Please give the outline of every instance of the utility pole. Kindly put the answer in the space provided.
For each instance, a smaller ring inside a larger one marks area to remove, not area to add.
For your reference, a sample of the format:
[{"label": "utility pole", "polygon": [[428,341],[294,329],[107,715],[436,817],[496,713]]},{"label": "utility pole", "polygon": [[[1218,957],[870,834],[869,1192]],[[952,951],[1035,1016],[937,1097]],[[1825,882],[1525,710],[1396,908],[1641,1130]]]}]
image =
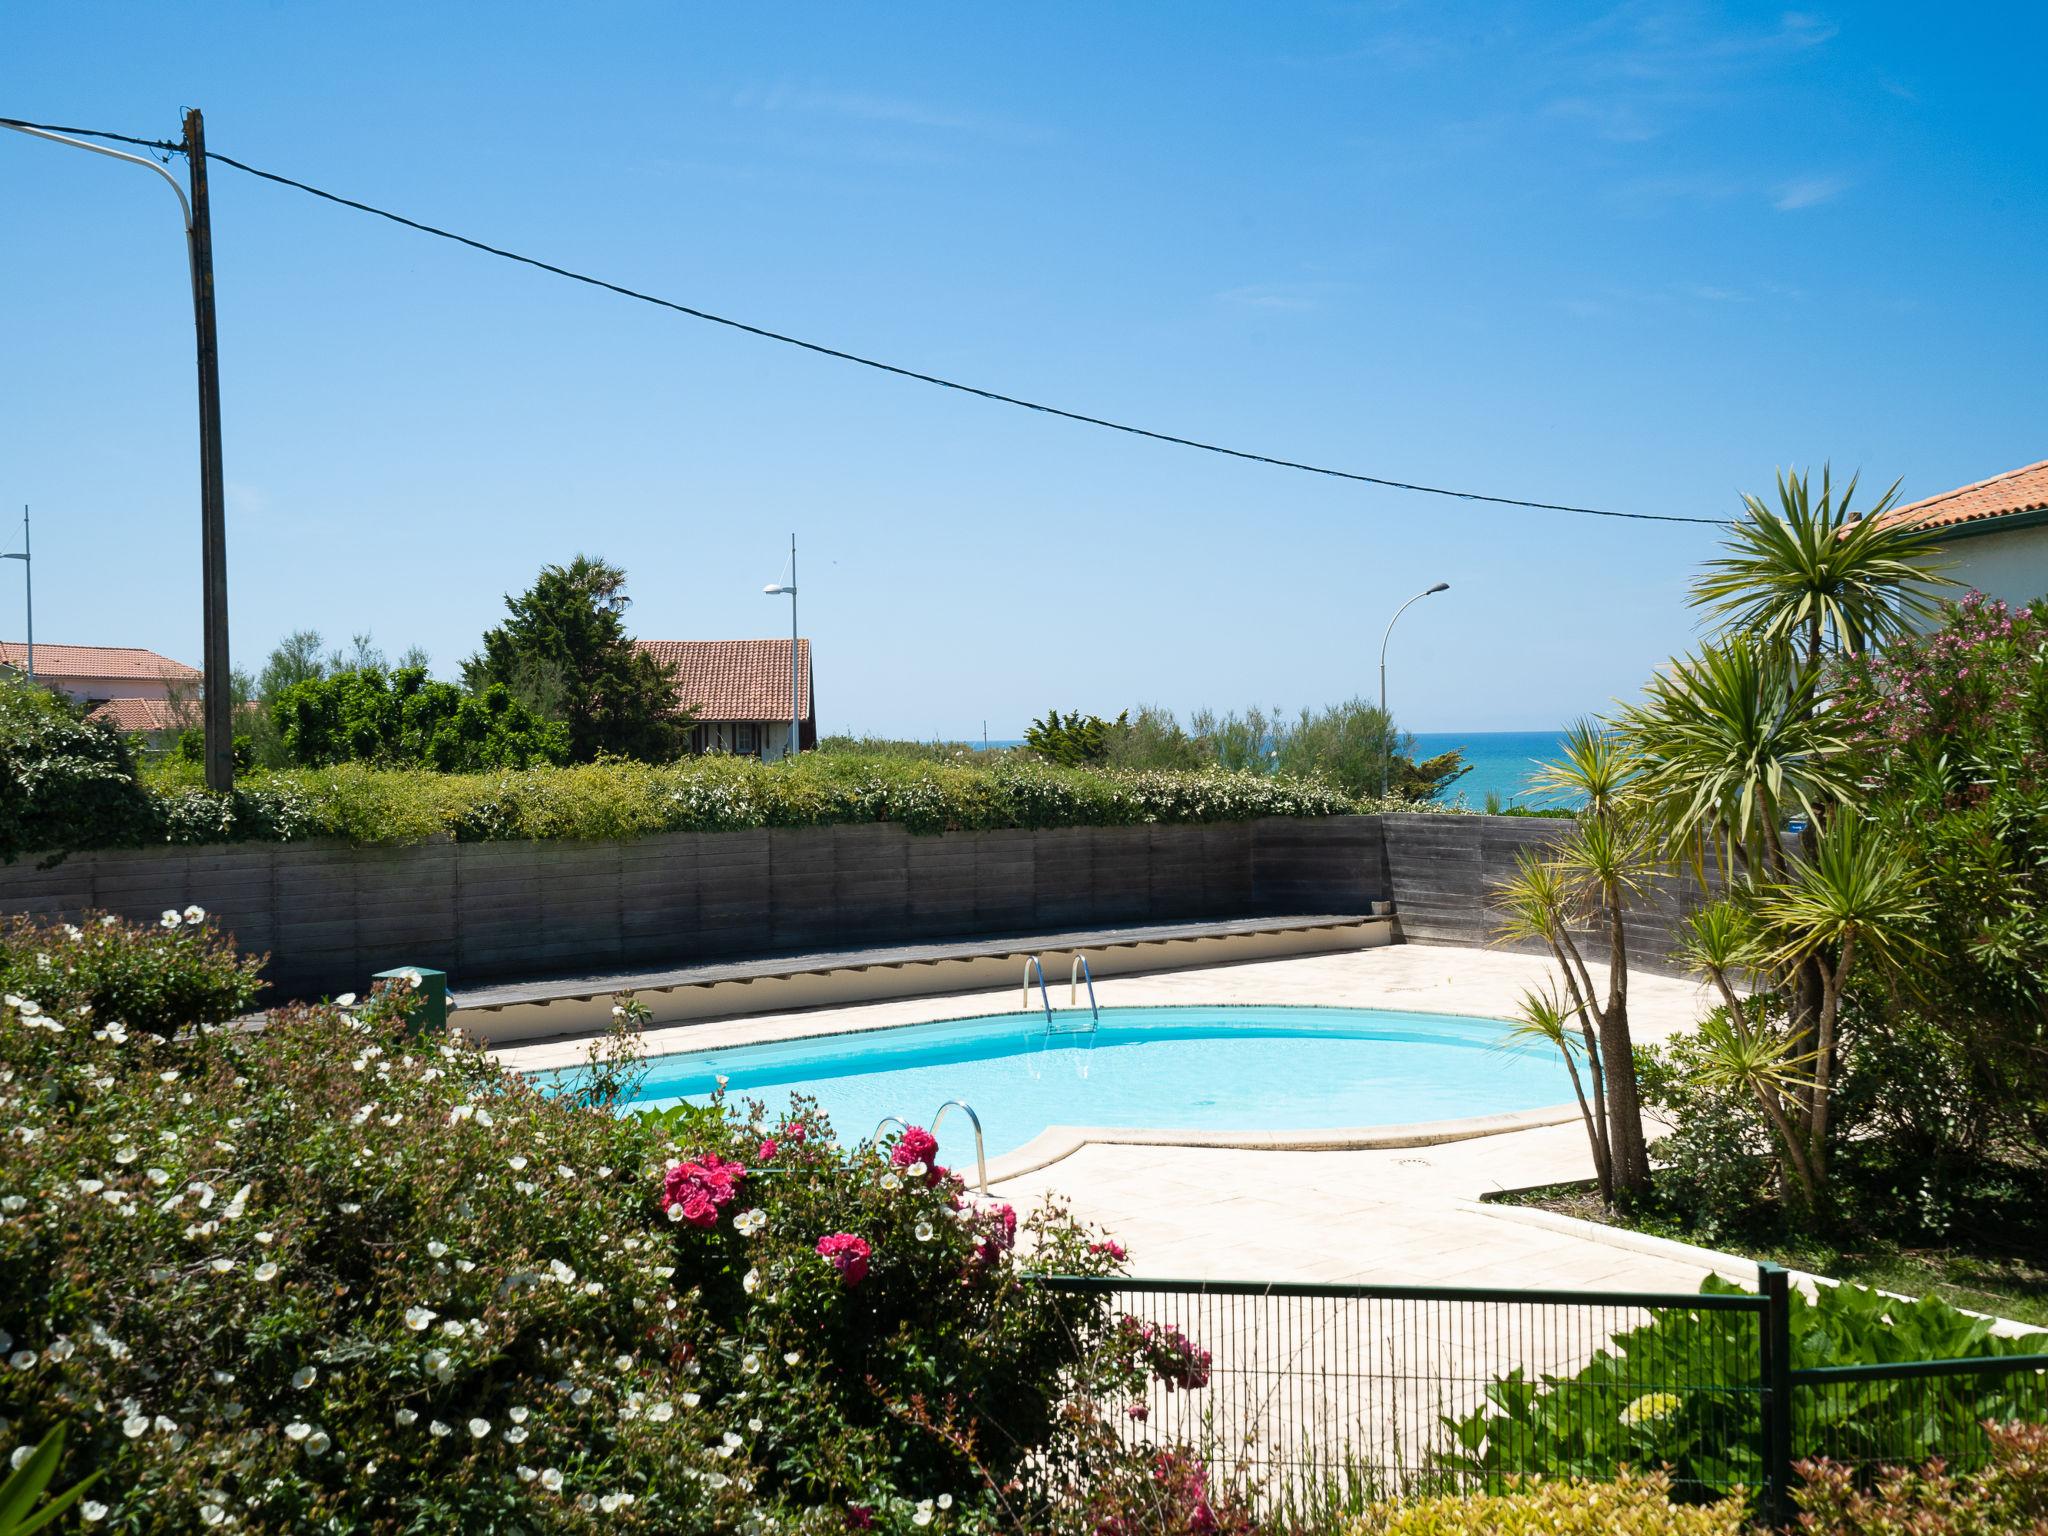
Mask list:
[{"label": "utility pole", "polygon": [[185,113],[183,147],[190,171],[191,239],[201,450],[203,622],[203,709],[205,770],[208,788],[221,792],[233,788],[232,708],[228,629],[224,500],[220,415],[219,368],[207,166],[202,115],[197,108]]},{"label": "utility pole", "polygon": [[25,503],[23,520],[24,528],[24,543],[22,553],[2,555],[0,559],[19,559],[24,565],[26,644],[26,679],[33,684],[35,678],[34,660],[32,569],[29,508]]},{"label": "utility pole", "polygon": [[791,732],[788,756],[794,758],[800,752],[799,663],[799,644],[797,618],[796,538],[792,532],[790,567],[790,592],[792,603],[792,665]]}]

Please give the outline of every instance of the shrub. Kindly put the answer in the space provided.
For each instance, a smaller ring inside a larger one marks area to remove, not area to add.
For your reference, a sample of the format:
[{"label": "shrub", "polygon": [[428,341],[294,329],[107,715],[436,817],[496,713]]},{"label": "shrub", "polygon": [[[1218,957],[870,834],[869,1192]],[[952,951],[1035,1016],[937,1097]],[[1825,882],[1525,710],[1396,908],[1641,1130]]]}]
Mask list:
[{"label": "shrub", "polygon": [[544,720],[515,699],[501,683],[491,683],[475,694],[429,678],[423,667],[402,667],[392,672],[373,666],[338,671],[289,686],[271,704],[271,714],[288,760],[301,767],[321,767],[354,760],[393,766],[423,766],[439,772],[468,772],[564,763],[569,757],[569,727],[558,721]]},{"label": "shrub", "polygon": [[204,911],[195,906],[180,912],[167,910],[158,925],[130,924],[110,914],[87,913],[82,924],[44,924],[26,917],[10,918],[0,930],[0,987],[8,996],[29,999],[53,1022],[85,1030],[111,1025],[167,1037],[200,1023],[231,1019],[250,1010],[260,993],[263,958],[239,955],[231,938],[211,931]]},{"label": "shrub", "polygon": [[[841,1147],[805,1106],[780,1119],[729,1104],[646,1118],[612,1114],[603,1091],[546,1096],[465,1044],[413,1032],[401,993],[275,1012],[261,1032],[201,1027],[173,1038],[65,1015],[54,990],[35,1012],[0,1004],[0,1358],[0,1456],[71,1423],[59,1486],[104,1469],[91,1495],[108,1529],[504,1531],[1041,1530],[1056,1522],[1044,1490],[1069,1483],[1096,1443],[1088,1412],[1069,1406],[1120,1364],[1103,1351],[1115,1325],[1097,1299],[1030,1286],[1012,1256],[1004,1213],[976,1206],[946,1171]],[[1107,1274],[1115,1261],[1056,1209],[1026,1224],[1035,1260],[1067,1272]],[[861,1272],[819,1250],[834,1235],[864,1244]],[[178,953],[192,970],[207,966],[204,933]]]},{"label": "shrub", "polygon": [[[1666,1310],[1644,1325],[1618,1333],[1577,1373],[1529,1380],[1519,1367],[1488,1387],[1483,1406],[1445,1422],[1458,1448],[1442,1458],[1447,1469],[1499,1483],[1507,1477],[1539,1474],[1604,1479],[1624,1465],[1667,1467],[1675,1483],[1716,1488],[1763,1486],[1756,1398],[1746,1377],[1758,1354],[1754,1313]],[[1862,1381],[1854,1392],[1812,1392],[1801,1395],[1797,1431],[1862,1459],[1924,1460],[1938,1448],[1956,1454],[1983,1445],[1982,1420],[2016,1417],[2038,1404],[2039,1387],[2027,1375],[1959,1377],[1937,1398],[1912,1379]],[[2038,1347],[2033,1340],[1994,1337],[1989,1320],[1965,1314],[1933,1298],[1907,1302],[1847,1284],[1821,1287],[1814,1301],[1793,1289],[1790,1324],[1793,1368],[2025,1354]],[[1741,1289],[1710,1275],[1700,1289],[1707,1294],[1738,1294]]]},{"label": "shrub", "polygon": [[39,686],[0,671],[0,861],[11,863],[24,852],[59,854],[78,848],[143,841],[151,827],[153,806],[137,780],[133,757],[125,740],[108,727],[81,719],[64,701]]},{"label": "shrub", "polygon": [[1501,1492],[1427,1498],[1410,1503],[1379,1505],[1354,1526],[1349,1536],[1742,1536],[1746,1528],[1744,1499],[1735,1495],[1709,1505],[1673,1503],[1670,1476],[1662,1471],[1636,1476],[1623,1471],[1612,1483],[1556,1482],[1535,1478],[1514,1483]]},{"label": "shrub", "polygon": [[2048,1529],[2048,1426],[2020,1424],[1985,1425],[1991,1460],[1981,1471],[1954,1475],[1938,1460],[1917,1471],[1886,1467],[1870,1485],[1853,1468],[1824,1461],[1801,1463],[1798,1469],[1804,1484],[1794,1492],[1801,1510],[1800,1529],[1816,1536],[2037,1536]]}]

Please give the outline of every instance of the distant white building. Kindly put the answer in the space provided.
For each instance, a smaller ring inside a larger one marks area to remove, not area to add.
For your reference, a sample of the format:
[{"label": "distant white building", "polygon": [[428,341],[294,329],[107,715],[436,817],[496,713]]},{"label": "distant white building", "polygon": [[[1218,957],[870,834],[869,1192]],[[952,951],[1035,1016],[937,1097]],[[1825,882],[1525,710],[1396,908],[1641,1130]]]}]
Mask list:
[{"label": "distant white building", "polygon": [[[105,721],[121,731],[158,737],[188,725],[178,700],[196,704],[202,679],[200,670],[142,648],[39,643],[34,647],[34,675],[36,683],[88,706],[91,718]],[[22,674],[28,670],[28,648],[24,643],[0,642],[0,669]]]},{"label": "distant white building", "polygon": [[787,756],[790,746],[793,680],[797,685],[798,751],[816,748],[817,728],[811,681],[811,654],[808,640],[796,640],[797,676],[792,676],[790,639],[713,641],[634,641],[637,647],[676,669],[677,702],[697,710],[690,750],[771,759]]},{"label": "distant white building", "polygon": [[1884,515],[1887,522],[1912,523],[1939,532],[1942,542],[1937,561],[1951,580],[2017,607],[2048,594],[2048,459],[1895,509]]}]

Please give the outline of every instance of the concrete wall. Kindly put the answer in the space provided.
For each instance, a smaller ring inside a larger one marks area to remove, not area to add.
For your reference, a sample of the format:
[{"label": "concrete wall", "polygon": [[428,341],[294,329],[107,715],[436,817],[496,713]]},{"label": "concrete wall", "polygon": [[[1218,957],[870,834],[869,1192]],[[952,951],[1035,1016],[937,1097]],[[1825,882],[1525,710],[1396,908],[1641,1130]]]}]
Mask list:
[{"label": "concrete wall", "polygon": [[917,940],[1266,913],[1364,913],[1385,894],[1378,818],[1350,817],[1311,822],[1281,819],[1232,824],[996,831],[915,837],[896,824],[663,836],[622,843],[438,843],[386,850],[322,843],[124,850],[73,855],[53,870],[38,871],[30,857],[0,868],[0,911],[75,916],[90,907],[151,921],[165,908],[201,904],[248,949],[269,952],[275,996],[362,989],[371,973],[405,963],[444,968],[459,986],[491,979],[676,964]]}]

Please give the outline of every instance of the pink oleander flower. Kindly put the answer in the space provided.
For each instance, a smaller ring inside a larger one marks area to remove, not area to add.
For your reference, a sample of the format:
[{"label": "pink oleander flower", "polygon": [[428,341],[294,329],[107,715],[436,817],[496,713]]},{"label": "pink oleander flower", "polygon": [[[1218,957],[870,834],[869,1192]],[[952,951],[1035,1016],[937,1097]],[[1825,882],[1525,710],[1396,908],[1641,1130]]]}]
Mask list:
[{"label": "pink oleander flower", "polygon": [[1088,1244],[1088,1253],[1105,1255],[1115,1262],[1124,1262],[1128,1257],[1128,1250],[1120,1242],[1113,1240],[1106,1240]]},{"label": "pink oleander flower", "polygon": [[672,1218],[701,1228],[715,1228],[720,1210],[733,1200],[746,1173],[743,1165],[708,1154],[703,1158],[675,1164],[667,1170],[660,1205]]},{"label": "pink oleander flower", "polygon": [[757,1162],[764,1163],[772,1161],[779,1150],[779,1143],[773,1136],[762,1140],[757,1153]]},{"label": "pink oleander flower", "polygon": [[816,1245],[816,1252],[834,1267],[846,1287],[851,1288],[859,1285],[867,1276],[872,1249],[864,1239],[849,1233],[834,1233],[821,1238]]}]

